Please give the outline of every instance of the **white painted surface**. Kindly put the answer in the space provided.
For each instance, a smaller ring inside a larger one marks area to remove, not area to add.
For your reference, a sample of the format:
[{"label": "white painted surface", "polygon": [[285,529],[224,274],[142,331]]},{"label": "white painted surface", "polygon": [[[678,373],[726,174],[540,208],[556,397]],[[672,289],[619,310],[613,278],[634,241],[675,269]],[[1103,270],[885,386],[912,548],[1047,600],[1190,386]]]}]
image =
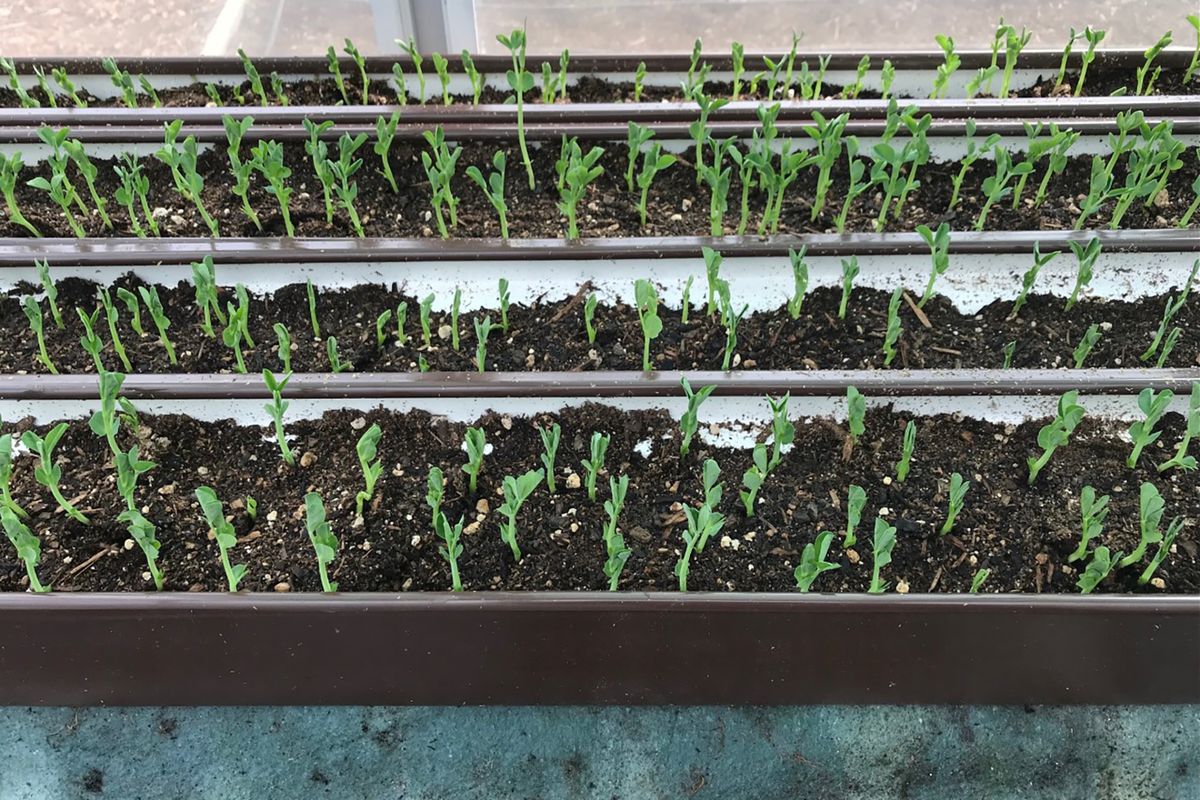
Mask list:
[{"label": "white painted surface", "polygon": [[[441,398],[374,400],[360,399],[301,400],[292,398],[284,421],[318,417],[327,411],[346,409],[367,410],[381,408],[395,411],[424,410],[460,423],[473,422],[490,410],[523,418],[593,402],[624,410],[664,409],[678,420],[687,408],[682,392],[675,398]],[[898,398],[867,398],[869,407],[892,407],[896,412],[918,417],[957,413],[994,422],[1013,424],[1054,415],[1057,399],[1051,396],[985,397],[916,397]],[[699,435],[711,443],[739,447],[752,447],[757,435],[771,425],[770,410],[764,398],[713,395],[701,406]],[[243,425],[267,426],[272,424],[261,399],[237,400],[190,400],[134,401],[139,412],[153,414],[185,414],[200,420],[232,419]],[[32,416],[39,425],[61,420],[82,421],[99,407],[97,401],[0,400],[0,417],[9,421]],[[1095,396],[1082,396],[1080,402],[1089,417],[1127,422],[1142,418],[1134,396]],[[841,424],[845,419],[845,398],[839,397],[792,397],[788,416],[794,420],[826,416]],[[1169,409],[1183,414],[1187,408],[1187,396],[1177,395]],[[719,427],[716,435],[709,431],[711,424]]]},{"label": "white painted surface", "polygon": [[[311,278],[320,289],[347,288],[364,284],[395,285],[414,297],[435,293],[434,310],[449,310],[455,288],[462,288],[461,310],[498,307],[497,279],[508,278],[512,303],[554,302],[572,296],[584,282],[591,281],[602,303],[632,302],[634,280],[652,278],[667,306],[679,307],[688,276],[695,277],[691,295],[694,307],[704,301],[706,280],[702,258],[666,258],[662,259],[594,259],[537,261],[367,262],[315,264],[217,264],[217,283],[228,286],[240,281],[253,292],[262,293]],[[1184,252],[1144,253],[1101,253],[1085,297],[1131,300],[1181,287],[1198,255]],[[973,313],[996,299],[1014,300],[1021,287],[1021,277],[1032,264],[1031,254],[954,254],[949,271],[938,279],[935,289],[964,313]],[[755,312],[781,308],[793,290],[793,275],[788,257],[731,257],[723,262],[721,277],[729,281],[733,298]],[[931,263],[929,256],[863,256],[859,257],[860,273],[853,285],[889,291],[902,284],[919,294],[927,281]],[[166,285],[192,281],[190,265],[158,265],[146,267],[59,267],[50,263],[53,278],[78,277],[104,284],[129,271],[146,281]],[[1054,258],[1041,272],[1033,291],[1067,298],[1074,285],[1078,262],[1069,250]],[[808,257],[810,288],[841,285],[841,259],[834,257]],[[18,282],[40,283],[31,261],[29,267],[0,269],[0,291],[10,292]]]}]

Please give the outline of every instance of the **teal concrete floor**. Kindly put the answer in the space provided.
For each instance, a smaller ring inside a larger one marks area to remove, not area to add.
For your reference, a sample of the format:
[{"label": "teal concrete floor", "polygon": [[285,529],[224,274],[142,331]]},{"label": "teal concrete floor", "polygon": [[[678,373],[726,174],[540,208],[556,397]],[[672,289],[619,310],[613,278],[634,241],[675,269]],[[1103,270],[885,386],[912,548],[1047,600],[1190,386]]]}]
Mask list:
[{"label": "teal concrete floor", "polygon": [[1197,800],[1200,796],[1200,707],[1013,708],[889,707],[721,708],[272,708],[0,709],[0,800],[36,800],[109,797],[124,800],[260,800],[328,797],[343,800],[503,800],[507,798],[595,798],[633,800],[668,798],[871,800],[902,798],[950,800],[1037,798]]}]

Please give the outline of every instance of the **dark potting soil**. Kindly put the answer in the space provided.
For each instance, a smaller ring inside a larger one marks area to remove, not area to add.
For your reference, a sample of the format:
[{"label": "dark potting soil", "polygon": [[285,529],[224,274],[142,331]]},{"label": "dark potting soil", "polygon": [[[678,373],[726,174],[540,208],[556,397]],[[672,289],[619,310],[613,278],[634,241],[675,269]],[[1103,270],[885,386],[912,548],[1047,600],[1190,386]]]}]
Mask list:
[{"label": "dark potting soil", "polygon": [[[498,306],[461,314],[459,348],[453,347],[451,312],[431,313],[431,346],[424,345],[419,318],[419,300],[396,286],[367,285],[317,292],[317,306],[321,340],[312,335],[305,284],[292,284],[266,296],[250,296],[249,327],[255,346],[243,345],[245,366],[252,375],[264,369],[283,371],[274,324],[282,323],[292,338],[291,369],[300,372],[329,372],[326,338],[335,336],[340,359],[359,372],[416,371],[422,357],[433,371],[474,371],[477,340],[473,322],[489,315],[496,327],[488,338],[486,371],[641,370],[643,339],[636,309],[623,304],[597,306],[594,318],[596,342],[588,343],[583,309],[586,285],[570,299],[508,309],[509,331],[503,332]],[[902,330],[891,369],[1002,368],[1006,343],[1016,341],[1011,366],[1031,368],[1073,367],[1073,351],[1091,324],[1100,325],[1101,337],[1084,362],[1085,367],[1155,366],[1157,356],[1140,360],[1158,329],[1166,303],[1179,292],[1131,301],[1085,299],[1068,312],[1062,297],[1031,295],[1017,317],[1011,320],[1012,301],[996,301],[972,315],[964,315],[938,294],[921,310],[928,328],[914,310],[920,288],[908,291],[913,304],[900,303]],[[747,315],[738,326],[732,369],[884,369],[883,344],[890,293],[865,287],[852,290],[845,321],[837,318],[842,289],[820,286],[806,296],[799,319],[793,320],[785,308]],[[95,328],[106,344],[102,357],[106,369],[141,372],[217,372],[235,370],[235,352],[221,342],[219,323],[212,339],[204,334],[191,283],[182,283],[159,290],[179,364],[171,365],[147,310],[141,309],[144,337],[134,331],[130,313],[110,289],[120,314],[118,333],[133,370],[118,361],[102,311]],[[718,317],[704,315],[705,287],[702,276],[692,289],[693,307],[685,324],[678,309],[661,308],[664,331],[650,345],[655,369],[721,369],[728,337]],[[70,277],[57,282],[64,329],[58,329],[44,300],[44,326],[50,358],[61,373],[95,372],[94,364],[79,342],[85,331],[74,306],[90,311],[99,307],[96,284]],[[16,293],[41,291],[27,285],[0,299],[0,372],[46,372]],[[1200,301],[1191,298],[1171,322],[1183,331],[1163,366],[1200,366]],[[400,344],[394,315],[385,325],[382,347],[376,340],[376,318],[406,302],[405,344]],[[780,259],[780,301],[792,284],[787,259]],[[115,284],[137,293],[140,281],[128,274]],[[233,290],[223,289],[221,303],[235,302]]]},{"label": "dark potting soil", "polygon": [[[635,102],[636,93],[634,80],[613,81],[583,74],[568,90],[566,98],[555,98],[558,104]],[[289,105],[341,105],[346,103],[331,75],[329,78],[284,81],[284,93]],[[1136,87],[1136,70],[1131,68],[1092,67],[1089,71],[1081,96],[1101,98],[1122,90],[1132,93]],[[1062,85],[1056,88],[1057,70],[1047,70],[1034,84],[1015,90],[1013,97],[1072,97],[1078,77],[1077,71],[1068,72]],[[202,81],[190,85],[160,90],[159,99],[164,107],[202,107],[214,104]],[[1183,69],[1164,69],[1152,89],[1152,95],[1190,95],[1200,91],[1200,80],[1183,81]],[[236,86],[214,86],[223,105],[253,107],[260,103],[248,80]],[[368,92],[368,105],[394,105],[399,102],[394,79],[373,79]],[[639,102],[684,102],[685,98],[679,86],[644,85]],[[751,91],[752,73],[744,77],[738,99],[766,101],[769,97],[767,82],[761,79]],[[431,70],[426,73],[426,104],[443,104],[444,99],[438,77]],[[480,96],[480,104],[503,104],[513,97],[511,91],[485,87]],[[709,81],[705,85],[706,95],[716,98],[732,98],[733,82]],[[85,90],[80,95],[90,107],[114,107],[125,105],[120,97],[98,98]],[[822,84],[820,97],[827,100],[845,99],[847,87],[827,81]],[[347,90],[351,103],[361,103],[361,85],[356,74],[347,74]],[[20,102],[15,92],[6,87],[0,90],[0,107],[20,107]],[[525,96],[526,103],[541,104],[543,96],[539,77],[537,86]],[[280,101],[264,75],[268,105],[279,105]],[[469,104],[474,100],[470,95],[450,94],[451,104]],[[856,99],[880,99],[879,90],[862,89]],[[32,89],[29,93],[46,107],[50,104],[41,89]],[[139,91],[139,103],[150,109],[153,100]],[[60,107],[71,106],[70,99],[58,94],[56,101]],[[921,99],[898,91],[892,95],[901,99]],[[421,97],[410,93],[407,104],[418,104]],[[1001,76],[997,75],[993,82],[994,88],[999,89]],[[528,65],[540,73],[540,63]]]},{"label": "dark potting soil", "polygon": [[[610,143],[600,162],[605,171],[589,186],[578,208],[580,236],[595,237],[710,235],[710,192],[697,184],[690,150],[680,154],[680,162],[658,175],[649,195],[647,226],[640,225],[636,194],[626,191],[627,147]],[[359,196],[355,204],[367,237],[434,237],[438,235],[419,147],[412,143],[395,143],[390,162],[400,190],[393,193],[369,144],[357,153],[365,162],[356,176]],[[945,220],[955,231],[973,228],[985,199],[981,185],[994,172],[990,162],[979,162],[967,173],[955,211],[947,211],[959,162],[931,162],[919,170],[919,184],[896,219],[888,219],[886,231],[912,231],[921,223],[935,227]],[[556,183],[557,143],[531,150],[538,188],[529,190],[517,148],[507,148],[507,198],[510,233],[514,238],[563,238],[567,231]],[[1015,209],[1011,200],[994,205],[986,221],[987,230],[1071,230],[1090,179],[1091,157],[1071,158],[1064,172],[1051,180],[1044,204],[1034,207],[1034,197],[1045,166],[1035,171]],[[233,192],[228,160],[221,146],[200,155],[200,171],[205,178],[202,202],[218,222],[221,236],[279,236],[286,233],[277,202],[256,176],[248,193],[264,229],[255,229]],[[285,145],[285,161],[293,171],[289,184],[295,191],[289,207],[297,236],[355,236],[347,211],[338,206],[329,223],[321,187],[302,145]],[[805,170],[786,191],[778,233],[790,234],[834,232],[849,181],[844,158],[837,163],[827,204],[813,220],[811,212],[817,177],[816,169]],[[465,174],[466,166],[477,165],[488,175],[496,147],[490,144],[470,143],[459,160],[453,190],[459,200],[458,223],[449,233],[456,238],[497,237],[500,231],[496,213],[480,189]],[[141,160],[151,187],[149,197],[163,236],[209,236],[209,231],[196,207],[177,194],[168,167],[150,156]],[[1148,205],[1136,201],[1120,223],[1122,228],[1167,228],[1176,224],[1193,200],[1194,160],[1189,154],[1183,167],[1172,174],[1164,191]],[[36,175],[50,176],[48,164],[23,170],[17,193],[17,204],[44,236],[73,236],[62,212],[45,193],[24,184]],[[859,195],[847,216],[846,231],[872,232],[882,199],[874,190]],[[97,214],[79,220],[90,237],[135,235],[125,210],[110,199],[108,209],[115,227],[107,230]],[[741,188],[735,173],[723,226],[726,234],[735,233],[739,223]],[[119,185],[110,161],[96,159],[100,195],[112,199]],[[755,233],[766,195],[750,192],[747,234]],[[31,234],[0,214],[0,237],[26,237]],[[1112,202],[1086,222],[1088,227],[1106,227],[1114,210]],[[1124,185],[1125,161],[1115,169],[1116,185]],[[81,177],[75,175],[76,186],[88,195]],[[1200,226],[1200,213],[1190,223]]]},{"label": "dark potting soil", "polygon": [[[1178,515],[1187,520],[1154,584],[1137,585],[1143,564],[1119,571],[1099,589],[1106,592],[1200,593],[1200,549],[1196,543],[1200,482],[1180,471],[1156,472],[1180,439],[1184,421],[1175,413],[1164,416],[1160,441],[1146,450],[1135,470],[1124,465],[1131,448],[1113,425],[1086,418],[1067,446],[1058,450],[1033,487],[1027,484],[1026,457],[1040,453],[1035,441],[1042,421],[1008,426],[953,416],[919,417],[913,469],[903,484],[892,479],[907,417],[888,410],[870,411],[864,435],[845,459],[848,441],[843,429],[826,418],[797,422],[796,442],[762,488],[754,517],[748,519],[736,492],[751,451],[709,445],[701,407],[701,431],[687,457],[680,459],[678,422],[664,412],[624,412],[596,404],[518,419],[490,412],[479,421],[491,446],[473,496],[461,467],[465,425],[423,412],[332,411],[318,420],[285,422],[297,464],[286,466],[269,429],[174,416],[143,416],[136,432],[124,425],[118,436],[122,449],[135,444],[158,466],[143,477],[135,495],[145,514],[156,526],[167,590],[225,591],[224,573],[194,497],[196,486],[211,485],[223,501],[240,540],[230,559],[249,566],[242,588],[257,591],[320,591],[315,559],[302,522],[304,493],[320,491],[341,549],[330,573],[344,591],[446,590],[451,582],[424,502],[428,469],[436,464],[446,475],[444,510],[450,519],[466,518],[460,569],[466,590],[606,589],[602,535],[609,476],[628,475],[631,481],[619,526],[632,552],[620,582],[620,589],[674,591],[685,520],[682,506],[699,504],[701,462],[713,457],[723,471],[725,528],[691,559],[689,590],[790,591],[800,551],[822,530],[845,531],[845,496],[851,483],[864,487],[869,498],[853,548],[835,542],[828,557],[841,568],[819,577],[817,591],[862,592],[870,585],[873,519],[880,514],[898,529],[893,563],[881,572],[894,592],[966,592],[977,569],[989,569],[985,592],[1074,592],[1082,562],[1067,559],[1079,543],[1079,492],[1085,484],[1112,498],[1100,544],[1127,553],[1138,544],[1138,485],[1151,481],[1165,498],[1163,525]],[[64,495],[91,519],[90,525],[69,521],[33,477],[34,458],[18,458],[12,485],[42,543],[40,577],[56,591],[124,591],[153,589],[142,554],[115,518],[121,508],[107,443],[76,420],[56,450]],[[523,557],[518,564],[499,534],[502,477],[540,467],[538,426],[562,424],[555,495],[542,484],[519,511],[516,530]],[[381,426],[382,475],[361,523],[355,520],[354,495],[363,487],[354,443],[371,422]],[[612,436],[595,502],[588,500],[582,461],[594,430]],[[951,533],[937,535],[946,514],[948,478],[957,470],[972,484]],[[25,589],[25,571],[10,547],[0,549],[0,590]],[[29,421],[7,421],[4,433],[22,430]],[[255,519],[246,514],[247,495],[257,502]]]}]

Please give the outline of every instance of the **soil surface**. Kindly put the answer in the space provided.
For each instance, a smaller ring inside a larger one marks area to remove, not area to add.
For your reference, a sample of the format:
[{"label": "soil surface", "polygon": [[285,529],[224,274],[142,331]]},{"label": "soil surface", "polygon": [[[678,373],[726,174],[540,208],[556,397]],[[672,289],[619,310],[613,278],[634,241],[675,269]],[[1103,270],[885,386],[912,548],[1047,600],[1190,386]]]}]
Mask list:
[{"label": "soil surface", "polygon": [[[614,81],[583,75],[568,90],[566,98],[557,97],[555,103],[635,102],[634,80]],[[284,95],[289,105],[340,105],[346,102],[331,75],[318,80],[309,79],[284,82]],[[1096,97],[1108,96],[1123,90],[1131,94],[1136,87],[1135,69],[1092,68],[1089,72],[1081,96]],[[159,100],[164,107],[201,107],[214,104],[202,81],[188,85],[159,91]],[[1068,72],[1062,86],[1056,90],[1056,71],[1040,76],[1035,83],[1011,93],[1017,97],[1072,97],[1078,76],[1077,72]],[[1200,91],[1200,79],[1184,83],[1182,70],[1164,70],[1152,88],[1153,95],[1189,95]],[[261,102],[248,81],[236,86],[213,86],[224,106],[257,105]],[[393,105],[400,101],[394,80],[375,79],[368,88],[368,105]],[[679,86],[643,86],[640,102],[680,102],[686,100]],[[739,91],[739,100],[766,100],[770,97],[765,78],[752,87],[753,72],[747,72]],[[426,103],[444,103],[439,78],[430,66],[426,66]],[[361,84],[355,70],[343,68],[350,104],[361,104]],[[706,95],[733,99],[733,82],[708,81],[705,86]],[[512,98],[512,91],[485,87],[479,103],[503,104]],[[834,100],[848,98],[847,87],[832,82],[822,82],[821,99]],[[529,62],[528,68],[536,74],[536,87],[525,95],[528,103],[543,103],[540,63]],[[124,106],[122,98],[98,98],[85,91],[79,94],[92,107]],[[0,107],[20,107],[16,93],[6,87],[0,90]],[[281,102],[272,90],[268,75],[262,75],[270,106]],[[450,94],[450,104],[470,104],[474,99],[471,95]],[[863,89],[856,95],[858,99],[880,99],[878,90]],[[44,92],[36,88],[30,93],[44,105],[49,105]],[[421,103],[419,94],[410,93],[406,103]],[[70,105],[70,99],[59,95],[56,99],[60,106]],[[142,95],[143,106],[151,107],[152,99]],[[903,93],[894,93],[897,98],[919,99]],[[996,75],[993,86],[998,89],[1002,76]],[[799,85],[792,92],[793,100]]]},{"label": "soil surface", "polygon": [[[419,300],[396,286],[366,285],[317,293],[317,310],[321,339],[312,334],[305,284],[292,284],[266,296],[250,295],[249,328],[255,346],[242,346],[247,371],[283,370],[274,324],[283,324],[292,338],[291,369],[298,372],[329,372],[326,339],[335,337],[340,359],[361,372],[416,371],[422,359],[434,371],[475,371],[476,321],[488,315],[496,327],[488,337],[486,371],[641,370],[643,339],[635,308],[622,304],[597,306],[594,317],[595,343],[588,342],[583,309],[587,285],[569,299],[530,306],[511,305],[507,334],[501,327],[498,307],[460,314],[458,349],[452,344],[453,314],[432,312],[429,345],[425,345],[419,319]],[[1092,323],[1100,326],[1100,338],[1086,358],[1083,367],[1154,366],[1158,357],[1139,360],[1157,332],[1169,294],[1133,301],[1085,299],[1067,312],[1063,298],[1033,294],[1014,319],[1011,301],[996,301],[973,315],[963,315],[945,298],[936,294],[917,315],[918,288],[899,309],[902,328],[891,369],[1001,368],[1006,344],[1016,341],[1010,366],[1030,368],[1074,367],[1073,352]],[[837,318],[842,289],[819,287],[807,294],[799,318],[793,320],[785,308],[747,315],[737,327],[737,342],[730,365],[734,369],[885,369],[883,344],[890,293],[865,287],[852,290],[845,321]],[[219,322],[212,339],[205,334],[190,282],[158,289],[179,363],[172,366],[145,306],[141,308],[143,336],[135,332],[129,310],[116,296],[116,286],[137,293],[138,279],[128,274],[109,289],[121,318],[116,327],[132,371],[119,361],[102,311],[95,328],[106,344],[101,358],[108,370],[142,372],[219,372],[235,370],[235,352],[221,341]],[[650,345],[655,369],[721,369],[728,337],[718,315],[705,315],[705,286],[701,277],[690,294],[694,305],[685,324],[678,309],[660,308],[664,330]],[[85,329],[74,308],[98,309],[97,285],[71,277],[57,282],[64,328],[59,330],[43,300],[44,327],[50,359],[61,373],[95,372],[94,362],[79,344]],[[41,290],[26,285],[0,300],[0,371],[47,373],[16,294]],[[1163,366],[1200,366],[1200,301],[1190,299],[1171,322],[1183,331]],[[394,314],[400,303],[407,303],[404,343],[400,342]],[[390,310],[381,346],[376,338],[376,320]],[[232,289],[222,289],[221,303],[237,302]]]},{"label": "soil surface", "polygon": [[[578,207],[580,236],[593,237],[711,235],[709,188],[697,184],[691,150],[681,153],[677,164],[658,174],[648,196],[647,225],[640,226],[637,195],[626,190],[627,147],[613,142],[599,161],[605,172],[589,185]],[[359,191],[355,205],[367,237],[438,237],[427,179],[421,163],[423,144],[396,142],[389,157],[399,190],[393,192],[369,143],[356,153],[365,163],[355,177]],[[995,171],[990,162],[980,161],[966,175],[955,210],[947,210],[960,163],[930,162],[918,170],[919,183],[897,217],[890,213],[884,231],[913,231],[919,223],[935,227],[945,220],[955,231],[972,229],[986,200],[981,185]],[[1040,162],[1015,208],[1011,199],[993,205],[985,222],[987,230],[1071,230],[1090,181],[1091,157],[1075,157],[1051,180],[1045,202],[1035,206],[1034,197],[1046,166]],[[508,147],[506,197],[510,234],[515,238],[564,238],[568,230],[556,186],[557,145],[548,145],[531,151],[537,186],[529,190],[518,149]],[[201,154],[198,169],[204,177],[203,204],[218,222],[221,236],[280,236],[286,233],[278,204],[259,175],[254,178],[248,195],[264,229],[257,230],[232,192],[233,180],[223,145]],[[328,221],[322,189],[302,144],[285,145],[285,162],[292,168],[290,214],[298,237],[355,236],[350,217],[334,196],[333,222]],[[778,233],[790,234],[833,232],[849,185],[845,157],[836,164],[827,204],[812,218],[818,171],[806,168],[785,193]],[[451,188],[459,202],[457,224],[448,231],[455,238],[499,237],[498,215],[480,189],[464,173],[471,164],[490,174],[495,145],[468,142],[459,160]],[[163,236],[209,236],[209,230],[196,207],[177,192],[168,167],[150,156],[141,160],[150,185],[149,198]],[[1120,222],[1123,229],[1164,228],[1177,224],[1193,200],[1194,158],[1189,153],[1182,168],[1171,174],[1165,189],[1149,205],[1137,200]],[[47,194],[24,183],[36,175],[50,176],[48,164],[26,167],[16,190],[18,206],[44,236],[73,236],[62,211]],[[115,226],[108,230],[93,210],[89,218],[74,212],[90,237],[134,236],[127,214],[113,198],[119,186],[112,161],[96,159],[98,188]],[[846,231],[873,232],[883,198],[874,188],[859,195],[848,211]],[[734,234],[739,226],[741,187],[735,169],[722,233]],[[766,196],[755,190],[749,193],[747,235],[757,231]],[[0,237],[28,237],[31,233],[0,215]],[[1111,221],[1113,201],[1087,220],[1088,228],[1102,228]],[[1115,186],[1124,186],[1126,161],[1115,166]],[[86,198],[87,188],[78,174],[73,179]],[[338,145],[331,142],[330,156],[336,160]],[[1189,224],[1200,225],[1200,213]]]},{"label": "soil surface", "polygon": [[[1154,466],[1170,456],[1184,429],[1180,415],[1167,414],[1159,443],[1147,448],[1135,470],[1124,465],[1131,448],[1117,428],[1086,418],[1067,446],[1057,451],[1033,487],[1027,485],[1026,457],[1037,453],[1038,422],[1007,426],[948,416],[919,417],[913,467],[903,484],[893,479],[906,417],[884,409],[868,413],[865,433],[850,451],[844,429],[824,418],[797,422],[796,442],[766,481],[751,519],[736,494],[751,452],[709,445],[702,407],[701,433],[681,460],[678,422],[664,412],[623,412],[596,404],[529,419],[490,414],[479,421],[490,445],[475,495],[469,494],[462,447],[464,425],[424,413],[330,411],[320,419],[286,421],[297,465],[285,465],[270,430],[175,416],[142,416],[136,432],[124,425],[118,439],[159,465],[141,479],[135,495],[162,542],[160,563],[170,591],[225,591],[224,573],[194,497],[195,487],[209,484],[223,501],[240,538],[231,561],[249,565],[243,588],[258,591],[319,591],[315,557],[303,525],[303,494],[320,491],[341,549],[331,572],[343,591],[447,590],[451,582],[424,501],[429,466],[438,465],[446,474],[445,513],[466,522],[460,566],[467,590],[604,589],[602,530],[609,475],[628,475],[631,483],[619,525],[632,552],[620,581],[620,589],[677,591],[675,569],[686,524],[682,506],[700,503],[702,461],[713,457],[723,471],[725,528],[691,562],[689,590],[791,591],[799,552],[823,529],[840,533],[828,557],[841,568],[819,576],[817,591],[862,592],[870,585],[873,519],[882,514],[898,531],[893,563],[881,572],[894,592],[966,592],[977,569],[990,569],[985,592],[1074,592],[1081,563],[1066,560],[1079,543],[1079,492],[1086,483],[1111,497],[1111,512],[1099,542],[1127,554],[1138,542],[1138,486],[1150,480],[1165,499],[1164,525],[1178,515],[1187,520],[1155,584],[1137,585],[1142,565],[1116,572],[1100,592],[1200,593],[1199,481],[1176,470],[1160,474]],[[57,591],[124,591],[153,589],[142,555],[115,518],[121,508],[108,444],[76,420],[55,451],[64,495],[92,519],[89,526],[68,520],[33,477],[34,457],[18,457],[12,487],[43,544],[39,575]],[[538,426],[562,425],[555,494],[539,486],[518,514],[519,564],[499,535],[502,478],[540,467]],[[361,523],[355,520],[354,495],[363,487],[354,443],[371,422],[381,425],[382,475]],[[582,466],[594,430],[612,436],[595,502],[588,501]],[[844,548],[845,498],[851,483],[863,486],[869,497],[854,547]],[[937,535],[946,515],[948,478],[957,470],[972,484],[951,533]],[[24,590],[25,571],[10,547],[0,550],[0,590]],[[22,430],[29,421],[6,421],[5,433]],[[247,515],[246,496],[257,501],[256,518]]]}]

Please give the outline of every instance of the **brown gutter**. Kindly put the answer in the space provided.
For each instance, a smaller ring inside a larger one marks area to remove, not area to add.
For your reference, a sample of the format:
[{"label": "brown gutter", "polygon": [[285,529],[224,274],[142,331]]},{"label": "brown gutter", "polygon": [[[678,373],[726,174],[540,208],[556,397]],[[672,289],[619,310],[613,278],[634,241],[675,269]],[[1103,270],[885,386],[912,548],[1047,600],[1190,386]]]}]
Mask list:
[{"label": "brown gutter", "polygon": [[1195,597],[665,594],[533,593],[522,594],[298,595],[164,594],[11,594],[0,597],[0,640],[9,643],[0,662],[0,703],[7,705],[170,705],[417,704],[423,705],[696,704],[1139,704],[1200,702],[1200,599]]},{"label": "brown gutter", "polygon": [[[599,122],[530,123],[525,126],[527,139],[534,141],[557,141],[565,135],[587,140],[624,141],[627,135],[627,122]],[[107,125],[71,127],[72,137],[87,143],[162,143],[162,121],[173,119],[175,115],[168,114],[160,118],[150,118],[145,124]],[[514,124],[505,122],[462,122],[442,125],[449,141],[513,141],[516,135]],[[1115,117],[1079,118],[1050,117],[1036,120],[1093,136],[1117,132]],[[254,124],[245,135],[250,140],[306,141],[309,137],[299,122],[270,125]],[[977,136],[995,134],[1024,138],[1024,119],[982,119],[977,126]],[[749,137],[758,127],[757,122],[749,120],[724,120],[710,123],[706,130],[714,137]],[[0,144],[38,144],[37,127],[35,123],[0,127]],[[659,140],[690,140],[689,123],[682,121],[652,122]],[[935,137],[962,137],[965,133],[965,119],[939,119],[932,122],[927,135]],[[887,122],[882,119],[850,120],[844,134],[868,137],[881,135]],[[1145,121],[1152,126],[1166,118],[1172,121],[1174,134],[1200,134],[1200,116],[1182,118],[1147,116]],[[201,142],[226,143],[226,133],[221,125],[196,125],[183,130]],[[322,138],[333,141],[343,133],[375,135],[374,123],[347,123],[336,125],[323,133]],[[402,141],[418,141],[433,123],[404,123],[397,127],[396,138]],[[806,118],[780,121],[776,127],[781,135],[801,138],[812,121]]]},{"label": "brown gutter", "polygon": [[[874,68],[888,59],[897,70],[934,69],[945,61],[941,50],[913,50],[909,51],[804,51],[796,53],[795,66],[808,61],[811,70],[819,58],[829,56],[828,70],[855,70],[863,54],[869,55]],[[570,59],[570,73],[629,73],[629,81],[640,62],[644,63],[648,72],[679,72],[688,70],[691,54],[659,54],[585,55],[573,54]],[[237,57],[117,58],[120,68],[135,74],[203,76],[227,74],[244,75],[243,66]],[[48,74],[52,67],[65,67],[72,78],[90,74],[107,77],[99,57],[23,57],[12,59],[18,72],[31,75],[35,66],[42,66]],[[282,75],[328,75],[325,56],[311,57],[253,57],[257,69],[263,76],[275,70]],[[1098,51],[1090,69],[1133,69],[1142,65],[1145,56],[1141,49],[1106,49]],[[1016,68],[1058,70],[1062,50],[1033,49],[1022,51]],[[392,64],[400,64],[407,74],[413,72],[411,59],[402,53],[365,58],[368,73],[391,75]],[[502,73],[513,66],[508,55],[472,55],[476,68],[482,73]],[[1191,58],[1191,50],[1177,46],[1161,53],[1155,61],[1166,69],[1185,69]],[[988,65],[992,58],[990,50],[959,50],[963,70],[972,70]],[[728,53],[705,52],[701,60],[715,71],[728,73],[733,67]],[[558,65],[559,54],[527,54],[526,68],[539,69],[542,62]],[[745,71],[752,73],[767,68],[762,53],[745,55]],[[446,55],[450,72],[463,72],[461,55]],[[341,70],[353,74],[357,69],[352,60],[338,53]],[[1067,61],[1069,70],[1081,65],[1082,52],[1078,47]],[[433,73],[426,53],[425,68],[429,77]],[[764,54],[777,61],[779,51]]]},{"label": "brown gutter", "polygon": [[[807,244],[809,256],[928,254],[928,247],[917,233],[858,233],[760,237],[662,237],[586,238],[571,242],[561,239],[498,239],[308,238],[178,238],[146,239],[117,237],[80,240],[57,238],[0,238],[0,267],[29,267],[34,259],[49,259],[54,266],[113,266],[121,268],[165,263],[186,264],[210,255],[219,263],[337,263],[361,261],[405,262],[410,261],[515,261],[700,257],[704,245],[719,250],[727,258],[750,256],[786,257],[788,249]],[[1036,243],[1045,251],[1067,249],[1069,241],[1084,242],[1099,237],[1105,252],[1200,252],[1200,238],[1194,229],[1144,229],[1140,230],[973,232],[952,232],[949,252],[982,254],[1029,253]]]},{"label": "brown gutter", "polygon": [[[644,373],[632,371],[451,373],[357,373],[347,374],[301,373],[293,375],[286,392],[288,399],[391,399],[400,398],[681,397],[680,378],[685,375],[694,387],[713,385],[718,396],[754,396],[791,394],[795,396],[837,396],[852,385],[869,397],[930,396],[1003,396],[1058,395],[1073,389],[1085,394],[1135,394],[1146,388],[1186,394],[1200,378],[1200,369],[1154,369],[1133,368],[1064,370],[1032,369],[885,370],[753,371],[673,371]],[[259,375],[215,374],[134,374],[127,376],[121,391],[130,399],[178,400],[187,399],[261,399],[270,397]],[[98,396],[95,375],[8,375],[0,375],[0,400],[95,400]]]}]

